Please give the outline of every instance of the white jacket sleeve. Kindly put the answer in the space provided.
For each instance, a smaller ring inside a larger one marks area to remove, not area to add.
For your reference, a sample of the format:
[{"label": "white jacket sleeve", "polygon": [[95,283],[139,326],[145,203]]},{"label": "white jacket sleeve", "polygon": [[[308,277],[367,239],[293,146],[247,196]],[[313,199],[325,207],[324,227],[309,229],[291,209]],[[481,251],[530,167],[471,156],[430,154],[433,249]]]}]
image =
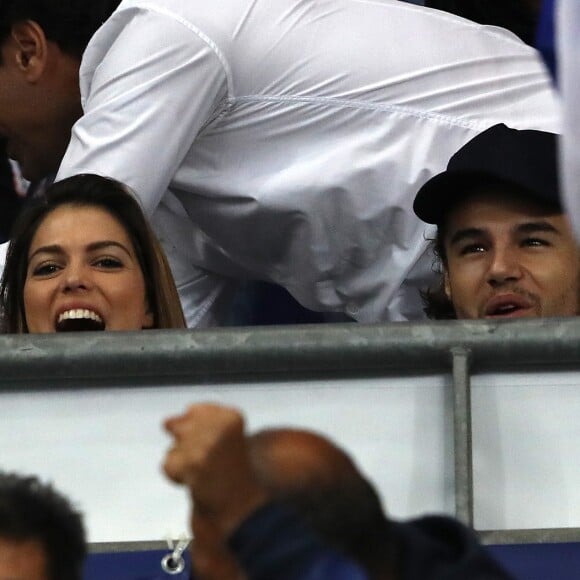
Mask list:
[{"label": "white jacket sleeve", "polygon": [[189,24],[167,13],[141,8],[129,8],[114,14],[92,39],[84,55],[80,73],[81,91],[84,114],[73,128],[70,144],[59,169],[57,180],[84,171],[113,177],[131,186],[137,192],[147,213],[151,214],[164,194],[179,165],[200,130],[219,110],[227,94],[227,72],[224,61],[213,43]]},{"label": "white jacket sleeve", "polygon": [[71,140],[57,175],[57,180],[79,173],[95,173],[115,178],[133,188],[154,225],[169,258],[189,327],[207,326],[219,322],[221,314],[211,310],[227,287],[227,280],[198,267],[192,263],[173,230],[165,225],[166,204],[177,202],[167,190],[183,158],[203,126],[220,112],[228,94],[228,73],[225,63],[216,46],[199,31],[173,14],[149,8],[128,7],[113,15],[94,36],[83,56],[80,73],[81,95],[84,113],[72,130]]}]

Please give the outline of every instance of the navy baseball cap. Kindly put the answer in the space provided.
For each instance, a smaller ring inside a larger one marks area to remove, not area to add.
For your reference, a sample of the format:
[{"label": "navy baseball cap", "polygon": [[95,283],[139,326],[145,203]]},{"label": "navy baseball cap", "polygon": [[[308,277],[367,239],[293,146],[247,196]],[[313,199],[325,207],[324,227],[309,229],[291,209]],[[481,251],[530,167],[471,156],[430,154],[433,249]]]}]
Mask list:
[{"label": "navy baseball cap", "polygon": [[457,201],[461,199],[476,185],[491,182],[500,182],[515,186],[522,195],[528,196],[534,200],[556,206],[561,210],[560,202],[557,151],[557,134],[535,130],[520,130],[509,128],[503,124],[498,124],[482,132],[466,144],[452,156],[445,171],[433,177],[423,185],[416,195],[413,206],[415,214],[423,221],[430,224],[441,224]]}]

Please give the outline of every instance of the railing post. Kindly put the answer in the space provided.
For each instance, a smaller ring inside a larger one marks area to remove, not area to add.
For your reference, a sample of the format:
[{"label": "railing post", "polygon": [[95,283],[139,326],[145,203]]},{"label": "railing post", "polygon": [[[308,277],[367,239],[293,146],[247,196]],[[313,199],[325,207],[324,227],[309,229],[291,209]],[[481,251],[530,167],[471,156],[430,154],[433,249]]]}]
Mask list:
[{"label": "railing post", "polygon": [[455,510],[457,518],[469,527],[473,527],[473,478],[472,455],[471,395],[469,365],[470,351],[462,347],[454,347],[451,349],[453,370],[453,402],[454,436],[455,491]]}]

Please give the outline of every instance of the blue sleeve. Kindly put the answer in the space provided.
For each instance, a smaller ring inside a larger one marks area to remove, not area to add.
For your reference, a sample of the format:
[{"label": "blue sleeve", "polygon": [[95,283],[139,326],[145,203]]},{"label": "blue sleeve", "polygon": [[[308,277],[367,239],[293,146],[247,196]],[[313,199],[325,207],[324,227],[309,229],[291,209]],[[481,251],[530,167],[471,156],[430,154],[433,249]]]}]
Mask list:
[{"label": "blue sleeve", "polygon": [[555,7],[557,0],[543,0],[536,38],[536,47],[541,53],[553,79],[557,80],[557,62],[555,44],[555,32],[554,19]]},{"label": "blue sleeve", "polygon": [[279,504],[271,503],[258,510],[247,519],[230,538],[229,545],[239,561],[250,580],[336,580],[367,580],[367,576],[359,565],[329,548],[290,510]]}]

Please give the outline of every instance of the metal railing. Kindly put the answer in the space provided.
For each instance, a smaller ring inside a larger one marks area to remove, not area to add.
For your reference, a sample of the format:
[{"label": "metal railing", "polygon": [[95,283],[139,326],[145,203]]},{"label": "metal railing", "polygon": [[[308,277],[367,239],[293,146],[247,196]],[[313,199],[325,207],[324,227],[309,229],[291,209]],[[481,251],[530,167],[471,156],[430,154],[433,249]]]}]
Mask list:
[{"label": "metal railing", "polygon": [[[469,525],[473,525],[473,500],[471,398],[470,380],[473,373],[521,370],[580,370],[580,319],[533,319],[504,323],[473,321],[376,325],[341,324],[283,327],[220,329],[208,331],[147,331],[136,333],[86,333],[80,341],[77,335],[0,335],[0,392],[48,388],[52,386],[77,388],[80,379],[84,387],[95,388],[113,379],[124,388],[146,384],[181,383],[191,384],[244,379],[271,380],[304,377],[310,378],[396,376],[412,369],[414,374],[451,373],[453,380],[454,404],[455,502],[457,517]],[[486,543],[527,543],[580,541],[580,528],[551,528],[528,530],[488,530],[479,532]],[[123,544],[123,549],[137,549],[142,543]],[[95,550],[114,549],[112,543]],[[159,547],[154,543],[147,543],[148,548]]]}]

